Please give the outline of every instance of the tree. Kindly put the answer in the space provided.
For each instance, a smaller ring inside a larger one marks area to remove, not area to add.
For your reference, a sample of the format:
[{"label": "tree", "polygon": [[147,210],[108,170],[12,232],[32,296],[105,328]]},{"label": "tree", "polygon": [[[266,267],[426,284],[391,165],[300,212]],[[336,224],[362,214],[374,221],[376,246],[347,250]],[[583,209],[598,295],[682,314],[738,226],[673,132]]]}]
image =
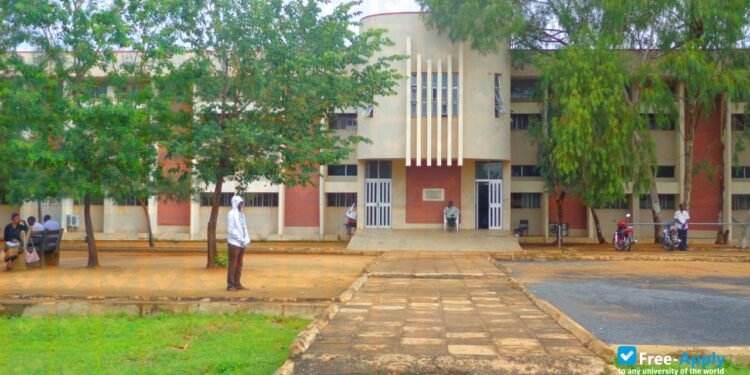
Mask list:
[{"label": "tree", "polygon": [[340,138],[320,122],[338,110],[373,105],[375,97],[392,94],[398,75],[390,65],[397,57],[375,57],[376,52],[389,43],[381,31],[368,31],[357,34],[352,31],[352,3],[341,4],[328,15],[323,15],[317,1],[216,0],[187,2],[183,10],[185,41],[189,48],[189,58],[181,67],[183,76],[190,80],[194,88],[194,121],[184,129],[183,137],[169,148],[170,155],[194,162],[189,167],[191,175],[203,185],[213,184],[213,201],[208,227],[207,267],[215,267],[217,222],[222,186],[232,180],[242,189],[251,182],[262,179],[277,184],[308,184],[320,165],[334,163],[347,156],[361,139],[357,137]]},{"label": "tree", "polygon": [[[43,112],[38,116],[46,116],[47,121],[15,121],[9,125],[21,127],[29,135],[25,142],[30,161],[29,170],[44,173],[44,178],[24,179],[24,186],[37,187],[56,196],[65,195],[83,200],[88,252],[88,267],[95,267],[99,264],[91,214],[91,201],[103,197],[110,191],[122,191],[122,185],[136,184],[149,174],[143,173],[142,162],[155,152],[153,145],[158,138],[150,118],[153,114],[135,100],[117,100],[113,94],[120,79],[115,73],[121,62],[116,51],[131,46],[130,36],[134,34],[122,17],[130,11],[122,1],[104,2],[83,0],[61,0],[57,1],[7,1],[7,7],[13,15],[14,27],[21,33],[17,43],[24,43],[36,51],[28,60],[17,58],[13,67],[13,76],[22,80],[16,97],[31,95],[47,99]],[[34,85],[37,80],[43,81],[44,85]]]},{"label": "tree", "polygon": [[[470,40],[473,47],[484,52],[491,51],[508,42],[516,49],[516,56],[531,60],[529,52],[546,48],[561,50],[578,46],[587,41],[596,41],[600,46],[615,49],[638,49],[636,65],[630,72],[628,97],[633,111],[650,110],[666,120],[658,122],[673,121],[676,117],[675,93],[662,89],[670,84],[684,83],[685,90],[678,99],[685,104],[685,170],[683,182],[685,203],[689,206],[692,194],[693,179],[697,172],[693,149],[695,132],[701,117],[710,115],[717,107],[725,108],[726,100],[747,101],[748,73],[750,66],[750,55],[743,49],[748,43],[747,31],[750,26],[750,0],[719,1],[681,0],[663,0],[646,2],[570,1],[487,2],[475,0],[460,2],[441,0],[420,0],[423,9],[431,11],[426,17],[428,23],[449,34],[453,39]],[[655,222],[659,222],[658,192],[652,171],[650,176],[652,211]],[[653,141],[636,135],[634,152],[650,147]],[[717,173],[720,186],[724,191],[723,170],[728,167],[721,164]],[[654,164],[653,158],[649,164],[645,159],[640,164],[647,168]],[[651,90],[650,94],[642,95],[638,89]],[[655,240],[659,233],[658,225],[655,229]]]},{"label": "tree", "polygon": [[134,169],[119,171],[112,176],[107,194],[119,203],[132,199],[142,208],[146,220],[149,245],[154,247],[154,238],[148,206],[149,198],[159,196],[175,199],[188,199],[190,195],[189,181],[171,178],[158,154],[159,147],[165,147],[173,139],[180,124],[186,120],[185,115],[173,110],[173,106],[180,101],[186,88],[172,84],[172,73],[175,69],[172,57],[184,51],[177,44],[178,35],[177,22],[173,15],[178,3],[171,1],[129,0],[123,3],[122,20],[128,30],[128,47],[132,50],[120,58],[108,76],[108,83],[114,88],[115,100],[119,103],[126,103],[140,111],[137,121],[143,121],[135,128],[142,130],[140,142],[146,147],[139,147],[131,152],[132,157],[138,159]]}]

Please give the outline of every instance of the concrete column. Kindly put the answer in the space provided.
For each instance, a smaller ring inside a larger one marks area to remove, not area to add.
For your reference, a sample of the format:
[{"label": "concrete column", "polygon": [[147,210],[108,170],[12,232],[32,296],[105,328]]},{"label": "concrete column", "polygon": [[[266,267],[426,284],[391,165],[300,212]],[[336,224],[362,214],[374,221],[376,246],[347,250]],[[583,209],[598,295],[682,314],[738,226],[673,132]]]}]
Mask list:
[{"label": "concrete column", "polygon": [[114,224],[115,220],[114,205],[115,205],[113,200],[109,198],[105,198],[103,204],[103,214],[102,218],[103,222],[103,229],[104,233],[114,233],[115,231]]},{"label": "concrete column", "polygon": [[282,239],[284,233],[285,219],[285,185],[279,185],[278,200],[278,205],[279,203],[278,210],[278,228],[277,232],[279,239]]},{"label": "concrete column", "polygon": [[502,161],[503,194],[502,209],[503,220],[502,223],[502,229],[507,230],[512,230],[513,226],[511,222],[511,187],[512,183],[511,162],[509,161]]},{"label": "concrete column", "polygon": [[452,150],[453,146],[452,141],[452,122],[453,112],[452,108],[453,94],[452,88],[453,86],[452,81],[453,81],[452,58],[450,55],[447,58],[447,95],[447,142],[446,146],[447,156],[446,161],[448,166],[452,166]]},{"label": "concrete column", "polygon": [[200,212],[200,195],[192,195],[190,203],[190,239],[197,239],[200,232],[201,221]]},{"label": "concrete column", "polygon": [[422,159],[421,148],[422,140],[421,131],[422,103],[424,99],[422,96],[422,89],[421,66],[421,55],[417,54],[416,82],[417,84],[417,98],[416,131],[416,151],[415,155],[416,161],[416,166],[421,166],[421,157]]},{"label": "concrete column", "polygon": [[465,116],[463,103],[465,102],[464,93],[465,80],[464,73],[464,48],[463,43],[459,44],[458,71],[459,84],[458,87],[458,109],[459,113],[458,120],[458,158],[457,162],[459,166],[463,166],[463,122]]},{"label": "concrete column", "polygon": [[[365,186],[366,164],[366,160],[357,160],[358,171],[357,176],[357,230],[361,230],[365,228],[366,217],[365,196]],[[406,159],[405,162],[409,164],[409,159]]]},{"label": "concrete column", "polygon": [[442,77],[442,60],[438,60],[437,63],[437,130],[437,166],[442,166],[442,98],[443,100],[442,93],[443,84]]},{"label": "concrete column", "polygon": [[150,221],[150,225],[152,229],[153,234],[157,234],[159,232],[158,227],[158,197],[150,197],[148,200],[148,205],[147,209],[149,214]]},{"label": "concrete column", "polygon": [[67,227],[67,215],[73,215],[73,211],[74,201],[72,198],[63,198],[61,201],[61,217],[59,222],[62,227],[65,228]]},{"label": "concrete column", "polygon": [[426,100],[427,104],[427,125],[426,144],[427,148],[426,155],[427,162],[426,163],[428,167],[432,165],[432,99],[432,60],[428,59],[427,62],[427,96]]},{"label": "concrete column", "polygon": [[411,166],[411,119],[412,115],[411,110],[411,80],[412,74],[411,51],[411,37],[406,37],[406,68],[405,73],[406,77],[406,116],[405,120],[406,128],[405,140],[406,144],[406,153],[405,158],[406,166]]},{"label": "concrete column", "polygon": [[319,189],[319,239],[324,241],[325,229],[325,215],[326,201],[325,178],[325,167],[321,166],[319,171],[320,173],[318,191]]}]

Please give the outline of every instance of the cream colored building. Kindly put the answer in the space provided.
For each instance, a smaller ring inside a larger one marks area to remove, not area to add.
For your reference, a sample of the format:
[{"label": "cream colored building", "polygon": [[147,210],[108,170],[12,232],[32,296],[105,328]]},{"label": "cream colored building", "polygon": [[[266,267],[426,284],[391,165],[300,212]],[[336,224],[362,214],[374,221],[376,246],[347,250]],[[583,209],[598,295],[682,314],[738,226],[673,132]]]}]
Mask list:
[{"label": "cream colored building", "polygon": [[[358,230],[370,228],[443,228],[443,209],[449,200],[461,209],[460,230],[491,230],[512,231],[520,227],[530,239],[549,240],[557,229],[554,202],[546,192],[536,164],[536,147],[528,133],[529,126],[540,119],[541,105],[531,97],[540,73],[534,67],[513,68],[509,47],[485,56],[425,26],[419,13],[399,13],[368,16],[362,19],[362,29],[382,28],[394,43],[379,53],[402,55],[406,58],[393,64],[403,76],[393,96],[379,97],[375,107],[342,113],[329,125],[343,135],[360,135],[373,142],[360,144],[355,152],[339,165],[321,167],[320,177],[312,187],[283,187],[258,182],[249,187],[252,194],[248,216],[253,238],[269,240],[329,240],[345,238],[346,209],[356,202],[359,211]],[[152,199],[147,207],[157,239],[205,239],[209,208],[204,194],[188,202],[162,202]],[[663,208],[662,220],[668,220],[684,194],[678,181],[684,176],[683,117],[672,129],[652,130],[658,159],[657,185]],[[727,181],[720,217],[717,197],[695,198],[694,219],[715,221],[747,220],[746,210],[750,207],[750,152],[741,153],[734,178],[729,168],[722,177]],[[121,205],[106,200],[93,208],[97,239],[145,239],[146,221],[141,207]],[[716,130],[705,135],[705,141],[734,145],[718,152],[708,147],[695,149],[730,166],[743,106],[733,104],[727,109],[730,116],[715,122]],[[650,200],[627,196],[619,206],[597,209],[605,236],[611,236],[615,221],[632,211],[636,222],[651,222]],[[565,235],[591,241],[595,234],[592,217],[587,209],[569,197],[563,224]],[[67,238],[83,238],[82,207],[68,198],[45,204],[42,210],[66,225],[69,216],[81,218],[78,228],[72,228]],[[235,190],[232,184],[224,185],[225,201],[219,216],[219,232],[223,232],[228,201]],[[695,227],[690,238],[712,240],[716,229]],[[716,187],[697,179],[695,197]],[[26,203],[20,209],[24,217],[37,212],[35,203]],[[651,227],[638,227],[638,237],[647,238],[653,233]],[[11,207],[0,206],[0,216],[9,214]],[[683,86],[674,87],[678,94]]]}]

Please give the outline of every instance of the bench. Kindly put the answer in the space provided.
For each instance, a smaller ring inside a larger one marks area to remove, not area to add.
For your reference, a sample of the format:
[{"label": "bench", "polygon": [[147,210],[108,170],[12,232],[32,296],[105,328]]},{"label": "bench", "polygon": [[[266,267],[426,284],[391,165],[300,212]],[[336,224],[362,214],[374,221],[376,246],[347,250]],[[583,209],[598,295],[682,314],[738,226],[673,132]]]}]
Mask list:
[{"label": "bench", "polygon": [[[63,234],[63,230],[52,231],[46,230],[42,232],[31,232],[30,241],[33,245],[39,255],[40,261],[29,265],[31,267],[38,267],[55,266],[59,265],[60,255],[59,251]],[[14,269],[24,269],[28,268],[25,262],[25,252],[20,249],[18,258],[14,263]]]}]

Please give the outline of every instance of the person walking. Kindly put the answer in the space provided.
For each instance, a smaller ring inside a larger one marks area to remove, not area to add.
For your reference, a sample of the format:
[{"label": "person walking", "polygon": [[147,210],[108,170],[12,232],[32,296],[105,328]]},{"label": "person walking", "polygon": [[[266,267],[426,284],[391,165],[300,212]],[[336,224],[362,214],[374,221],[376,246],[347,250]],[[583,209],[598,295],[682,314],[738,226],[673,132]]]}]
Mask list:
[{"label": "person walking", "polygon": [[685,208],[684,204],[679,204],[679,210],[676,211],[674,217],[676,227],[678,231],[678,235],[680,239],[680,243],[679,248],[680,251],[687,251],[688,222],[690,218],[689,212]]},{"label": "person walking", "polygon": [[241,283],[241,276],[243,264],[243,259],[246,248],[251,242],[244,213],[243,214],[244,201],[240,196],[234,195],[231,200],[232,209],[228,212],[227,221],[228,243],[228,262],[227,285],[227,291],[234,292],[247,289]]}]

